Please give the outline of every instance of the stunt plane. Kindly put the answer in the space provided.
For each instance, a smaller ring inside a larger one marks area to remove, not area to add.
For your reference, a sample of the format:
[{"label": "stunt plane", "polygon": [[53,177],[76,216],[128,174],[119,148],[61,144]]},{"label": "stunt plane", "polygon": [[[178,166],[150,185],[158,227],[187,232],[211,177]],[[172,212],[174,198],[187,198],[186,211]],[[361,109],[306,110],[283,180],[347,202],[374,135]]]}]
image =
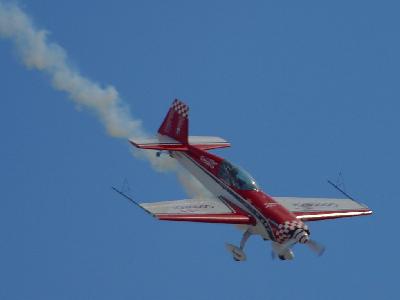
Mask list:
[{"label": "stunt plane", "polygon": [[289,197],[273,197],[262,191],[255,181],[246,171],[226,160],[209,152],[213,149],[229,147],[230,143],[220,137],[202,136],[188,136],[188,106],[179,100],[174,100],[155,138],[147,139],[129,139],[130,143],[138,148],[156,150],[159,157],[163,152],[176,160],[181,166],[192,174],[213,196],[209,198],[179,200],[150,203],[138,203],[122,191],[112,188],[159,220],[234,224],[244,232],[239,246],[226,243],[226,247],[236,261],[243,261],[247,259],[244,250],[246,242],[251,235],[260,235],[263,239],[272,241],[272,254],[282,260],[291,260],[295,257],[292,248],[295,244],[302,244],[307,246],[319,256],[324,252],[324,247],[310,238],[310,230],[306,222],[338,218],[368,215],[373,214],[371,210],[366,206],[357,202],[336,185],[330,182],[335,187],[345,195],[345,199]]}]

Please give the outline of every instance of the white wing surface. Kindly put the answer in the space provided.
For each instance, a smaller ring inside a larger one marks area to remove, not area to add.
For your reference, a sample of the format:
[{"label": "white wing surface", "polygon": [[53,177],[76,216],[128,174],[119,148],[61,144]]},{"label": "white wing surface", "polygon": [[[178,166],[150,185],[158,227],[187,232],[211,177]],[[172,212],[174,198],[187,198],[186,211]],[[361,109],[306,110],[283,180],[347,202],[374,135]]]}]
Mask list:
[{"label": "white wing surface", "polygon": [[170,201],[166,201],[150,203],[141,203],[140,206],[160,220],[179,221],[203,222],[210,223],[244,224],[249,224],[253,223],[253,219],[245,213],[237,208],[231,208],[223,202],[216,198],[211,198],[207,199],[189,199]]},{"label": "white wing surface", "polygon": [[366,206],[353,200],[349,199],[323,198],[313,198],[291,197],[272,197],[278,202],[291,212],[295,214],[297,218],[306,221],[310,221],[357,216],[372,214],[372,211]]}]

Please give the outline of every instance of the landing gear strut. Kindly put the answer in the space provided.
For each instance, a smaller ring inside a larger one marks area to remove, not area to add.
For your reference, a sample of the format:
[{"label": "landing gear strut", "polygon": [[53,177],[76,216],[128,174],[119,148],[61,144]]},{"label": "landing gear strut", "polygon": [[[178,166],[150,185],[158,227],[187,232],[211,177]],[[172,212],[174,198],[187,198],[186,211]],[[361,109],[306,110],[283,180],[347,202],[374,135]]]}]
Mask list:
[{"label": "landing gear strut", "polygon": [[231,252],[235,261],[245,261],[246,259],[246,255],[244,251],[244,248],[247,241],[251,234],[250,230],[246,230],[244,233],[240,242],[240,247],[230,244],[226,244],[226,247],[229,252]]}]

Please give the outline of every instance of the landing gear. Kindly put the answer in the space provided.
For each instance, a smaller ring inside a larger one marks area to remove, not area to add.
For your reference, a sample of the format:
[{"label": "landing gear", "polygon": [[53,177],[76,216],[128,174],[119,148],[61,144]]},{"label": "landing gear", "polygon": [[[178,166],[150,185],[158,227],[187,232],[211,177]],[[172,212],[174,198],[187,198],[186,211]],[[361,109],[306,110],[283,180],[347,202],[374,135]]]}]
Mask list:
[{"label": "landing gear", "polygon": [[230,244],[226,244],[226,247],[229,252],[231,252],[235,261],[245,261],[246,259],[247,258],[245,253],[244,250],[245,245],[248,239],[251,235],[251,232],[248,230],[246,230],[243,235],[240,243],[240,247]]},{"label": "landing gear", "polygon": [[272,256],[273,260],[277,255],[280,260],[291,260],[294,258],[294,254],[292,250],[288,247],[290,245],[285,245],[287,246],[274,242],[272,242]]},{"label": "landing gear", "polygon": [[156,157],[159,158],[165,156],[163,155],[167,155],[172,158],[173,158],[172,153],[173,152],[165,150],[161,150],[156,152]]}]

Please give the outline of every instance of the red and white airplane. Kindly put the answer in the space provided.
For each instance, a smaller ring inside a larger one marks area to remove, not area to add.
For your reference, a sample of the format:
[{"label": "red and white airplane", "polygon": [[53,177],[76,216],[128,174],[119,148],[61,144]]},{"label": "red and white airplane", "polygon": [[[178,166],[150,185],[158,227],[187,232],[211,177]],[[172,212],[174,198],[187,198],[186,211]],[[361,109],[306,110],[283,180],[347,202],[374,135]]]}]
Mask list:
[{"label": "red and white airplane", "polygon": [[226,245],[235,260],[240,261],[247,260],[243,249],[247,240],[251,235],[259,235],[265,240],[271,240],[272,244],[273,255],[283,260],[290,260],[294,258],[292,247],[297,243],[306,245],[319,255],[323,253],[324,247],[310,239],[310,229],[304,222],[367,215],[373,213],[369,208],[355,201],[350,197],[343,199],[284,197],[272,197],[261,190],[255,181],[247,172],[224,159],[208,152],[212,149],[230,147],[229,143],[222,138],[205,136],[188,136],[188,106],[179,100],[174,100],[155,138],[142,140],[131,138],[130,143],[139,148],[162,151],[166,152],[203,184],[213,197],[205,199],[190,199],[149,203],[137,203],[126,194],[114,188],[118,192],[142,208],[153,216],[160,220],[234,224],[244,231],[239,247],[230,244]]}]

